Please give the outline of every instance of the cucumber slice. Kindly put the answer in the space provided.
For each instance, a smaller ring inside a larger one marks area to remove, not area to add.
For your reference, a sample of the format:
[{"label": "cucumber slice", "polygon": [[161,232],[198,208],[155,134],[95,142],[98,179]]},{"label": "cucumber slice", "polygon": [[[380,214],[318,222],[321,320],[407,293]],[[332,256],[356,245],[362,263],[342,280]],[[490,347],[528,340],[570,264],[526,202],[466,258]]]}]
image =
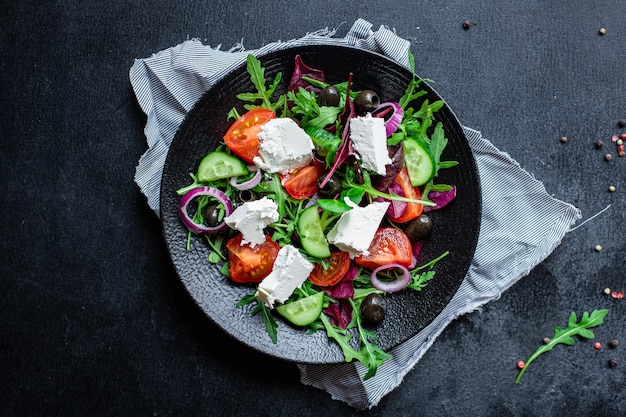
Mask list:
[{"label": "cucumber slice", "polygon": [[408,174],[414,187],[422,186],[432,179],[435,173],[435,159],[427,146],[411,138],[407,138],[403,142],[404,159]]},{"label": "cucumber slice", "polygon": [[305,326],[314,322],[320,315],[322,311],[324,297],[323,299],[324,292],[322,291],[310,296],[305,297],[293,302],[283,304],[276,307],[276,311],[287,320],[293,324],[299,326]]},{"label": "cucumber slice", "polygon": [[215,151],[206,155],[200,162],[197,173],[197,177],[200,182],[210,182],[215,180],[248,174],[248,170],[245,164],[238,158],[221,151]]},{"label": "cucumber slice", "polygon": [[297,230],[302,246],[307,253],[318,258],[325,258],[330,256],[330,249],[322,228],[317,206],[316,205],[312,205],[301,212],[297,225]]}]

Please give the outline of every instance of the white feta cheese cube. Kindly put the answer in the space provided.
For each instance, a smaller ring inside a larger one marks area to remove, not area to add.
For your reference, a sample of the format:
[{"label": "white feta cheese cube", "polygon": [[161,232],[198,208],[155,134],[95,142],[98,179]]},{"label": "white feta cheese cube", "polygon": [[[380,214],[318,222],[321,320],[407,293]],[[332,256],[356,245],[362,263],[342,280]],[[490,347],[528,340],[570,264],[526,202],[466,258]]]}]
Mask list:
[{"label": "white feta cheese cube", "polygon": [[363,117],[350,118],[350,138],[353,144],[355,150],[361,159],[363,168],[375,172],[380,175],[386,175],[386,165],[391,163],[392,161],[388,154],[387,145],[387,136],[383,118],[376,117],[372,117],[370,113]]},{"label": "white feta cheese cube", "polygon": [[314,145],[309,135],[291,118],[276,118],[270,120],[261,127],[261,131],[258,135],[260,146],[259,150],[260,156],[256,156],[253,161],[259,168],[271,173],[281,172],[282,173],[291,171],[306,166],[312,161]]},{"label": "white feta cheese cube", "polygon": [[314,267],[298,249],[291,245],[286,245],[280,249],[276,259],[271,273],[260,282],[255,296],[269,308],[274,308],[275,302],[284,303],[303,282],[307,279]]},{"label": "white feta cheese cube", "polygon": [[340,249],[349,253],[352,259],[360,254],[369,255],[368,249],[381,222],[389,206],[390,202],[375,202],[363,207],[357,205],[347,198],[345,198],[345,202],[353,208],[343,213],[335,225],[327,235],[328,241],[336,246]]},{"label": "white feta cheese cube", "polygon": [[240,231],[243,236],[241,246],[249,243],[253,245],[265,243],[265,237],[263,231],[268,224],[278,221],[279,216],[277,204],[272,200],[264,196],[263,198],[245,203],[236,208],[230,216],[225,217],[224,222],[233,229]]}]

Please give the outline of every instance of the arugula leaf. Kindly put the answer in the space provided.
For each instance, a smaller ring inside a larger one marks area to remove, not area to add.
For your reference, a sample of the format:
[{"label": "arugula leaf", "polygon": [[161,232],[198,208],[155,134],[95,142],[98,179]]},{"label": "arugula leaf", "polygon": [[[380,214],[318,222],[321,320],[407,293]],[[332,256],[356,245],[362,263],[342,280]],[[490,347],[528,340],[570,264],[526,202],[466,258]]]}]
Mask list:
[{"label": "arugula leaf", "polygon": [[377,335],[371,331],[364,329],[362,325],[362,320],[357,308],[353,299],[349,299],[353,310],[353,320],[355,320],[362,347],[360,351],[365,357],[365,361],[361,360],[361,363],[366,367],[367,371],[362,380],[367,380],[375,375],[378,367],[386,360],[391,358],[392,356],[384,351],[378,346],[369,341],[375,341],[378,339]]},{"label": "arugula leaf", "polygon": [[177,195],[181,196],[193,189],[201,186],[202,185],[198,180],[197,176],[195,174],[191,173],[189,174],[191,178],[193,182],[187,186],[181,188],[177,190],[176,191]]},{"label": "arugula leaf", "polygon": [[229,112],[227,115],[227,120],[232,120],[230,119],[238,120],[241,116],[237,110],[237,109],[233,107]]},{"label": "arugula leaf", "polygon": [[558,325],[555,329],[555,332],[549,343],[540,346],[529,358],[526,362],[524,367],[518,372],[515,383],[518,383],[528,367],[537,357],[544,353],[552,350],[557,344],[574,345],[575,342],[573,336],[579,336],[588,339],[594,338],[594,333],[588,329],[595,327],[603,323],[604,317],[608,314],[608,310],[595,310],[590,314],[585,311],[582,315],[580,322],[577,323],[577,317],[575,312],[571,313],[568,320],[568,325],[565,329],[561,329]]},{"label": "arugula leaf", "polygon": [[269,198],[275,201],[278,207],[279,219],[282,219],[285,213],[285,206],[288,196],[286,192],[282,186],[278,174],[275,173],[271,174],[264,174],[264,178],[268,181],[263,181],[259,183],[255,189],[256,190],[262,193]]},{"label": "arugula leaf", "polygon": [[[237,98],[243,101],[247,101],[255,104],[243,106],[249,109],[257,106],[257,102],[261,101],[261,107],[267,108],[275,112],[279,108],[282,106],[285,100],[285,96],[281,95],[275,103],[271,103],[271,98],[280,82],[282,78],[282,73],[280,72],[276,74],[269,88],[266,87],[265,70],[260,61],[252,54],[247,55],[246,67],[252,82],[257,90],[255,93],[242,93],[237,95]],[[231,112],[228,116],[234,116]]]},{"label": "arugula leaf", "polygon": [[335,199],[318,199],[317,204],[322,208],[332,213],[339,214],[343,213],[352,209],[353,207],[345,203],[345,199],[346,197],[355,204],[360,204],[365,194],[365,190],[362,188],[349,188],[341,191],[339,198]]},{"label": "arugula leaf", "polygon": [[323,128],[330,124],[334,124],[339,114],[342,110],[342,107],[319,106],[317,99],[317,95],[313,92],[309,91],[302,87],[299,87],[298,91],[289,91],[286,99],[294,104],[291,108],[291,113],[296,116],[300,116],[300,121],[301,125]]},{"label": "arugula leaf", "polygon": [[229,269],[229,263],[230,262],[226,261],[219,270],[221,274],[227,277],[230,277],[228,269]]},{"label": "arugula leaf", "polygon": [[341,348],[346,362],[350,362],[356,359],[362,362],[366,360],[365,356],[360,352],[356,350],[349,345],[349,342],[352,337],[352,334],[346,334],[345,330],[344,330],[332,325],[324,313],[321,313],[320,317],[329,338],[332,338]]},{"label": "arugula leaf", "polygon": [[411,273],[411,280],[407,286],[407,287],[416,291],[420,291],[424,289],[427,285],[429,281],[433,279],[435,275],[435,270],[431,270],[421,273],[417,274]]},{"label": "arugula leaf", "polygon": [[257,300],[254,294],[254,293],[244,296],[238,303],[237,301],[236,307],[241,307],[245,305],[249,304]]},{"label": "arugula leaf", "polygon": [[365,169],[362,173],[363,184],[360,184],[355,181],[354,175],[346,175],[344,180],[345,186],[350,188],[361,189],[373,197],[381,197],[386,199],[407,202],[411,202],[421,204],[425,206],[434,206],[436,203],[421,199],[412,199],[402,196],[382,192],[373,187],[370,176]]},{"label": "arugula leaf", "polygon": [[208,244],[212,250],[209,254],[208,259],[209,262],[215,264],[219,263],[221,261],[226,261],[227,259],[222,252],[222,246],[224,242],[224,235],[217,235],[213,237],[206,236],[206,240]]},{"label": "arugula leaf", "polygon": [[318,116],[311,119],[308,122],[309,125],[319,127],[324,127],[330,124],[334,124],[338,116],[341,111],[341,107],[321,106],[318,109]]},{"label": "arugula leaf", "polygon": [[262,319],[263,323],[265,324],[266,330],[273,344],[277,344],[277,331],[278,325],[275,319],[270,310],[263,302],[259,302],[253,294],[242,298],[237,304],[238,307],[251,303],[252,301],[256,301],[257,303],[256,307],[252,311],[252,315],[254,315],[261,311]]},{"label": "arugula leaf", "polygon": [[447,144],[448,140],[445,136],[442,123],[440,122],[436,125],[430,140],[429,148],[432,154],[435,159],[436,164],[438,164],[440,160],[441,155]]},{"label": "arugula leaf", "polygon": [[278,325],[275,319],[270,310],[263,302],[259,302],[254,293],[251,293],[241,298],[240,302],[237,302],[236,307],[240,307],[256,302],[256,306],[252,310],[251,314],[254,315],[260,312],[262,316],[262,320],[265,324],[266,330],[272,342],[275,344],[277,343],[277,331]]},{"label": "arugula leaf", "polygon": [[441,161],[441,156],[448,143],[448,140],[445,136],[443,126],[440,121],[435,127],[430,139],[429,149],[431,152],[435,160],[435,177],[440,169],[449,168],[458,165],[458,161]]},{"label": "arugula leaf", "polygon": [[299,87],[298,91],[289,91],[287,94],[288,101],[293,103],[291,110],[292,115],[300,117],[301,123],[303,125],[308,125],[308,119],[316,116],[316,110],[318,107],[315,94],[306,90],[302,87]]},{"label": "arugula leaf", "polygon": [[361,324],[360,316],[355,312],[356,308],[353,300],[350,300],[353,308],[353,320],[356,319],[357,328],[362,347],[358,350],[354,349],[349,343],[353,335],[347,334],[344,330],[332,325],[324,313],[320,317],[329,338],[332,338],[341,348],[346,362],[351,362],[356,359],[368,370],[362,380],[367,380],[375,375],[379,366],[386,360],[392,358],[378,346],[372,343],[370,340],[377,340],[377,336],[372,332],[363,328]]},{"label": "arugula leaf", "polygon": [[419,84],[424,80],[416,79],[415,72],[415,63],[413,54],[409,50],[408,57],[410,69],[412,74],[412,78],[407,87],[403,96],[400,98],[399,103],[404,111],[410,102],[423,95],[427,93],[425,92],[427,91],[419,89]]},{"label": "arugula leaf", "polygon": [[352,209],[353,208],[349,206],[341,200],[337,199],[338,200],[332,199],[318,199],[316,202],[318,206],[327,211],[332,213],[339,214],[343,213]]}]

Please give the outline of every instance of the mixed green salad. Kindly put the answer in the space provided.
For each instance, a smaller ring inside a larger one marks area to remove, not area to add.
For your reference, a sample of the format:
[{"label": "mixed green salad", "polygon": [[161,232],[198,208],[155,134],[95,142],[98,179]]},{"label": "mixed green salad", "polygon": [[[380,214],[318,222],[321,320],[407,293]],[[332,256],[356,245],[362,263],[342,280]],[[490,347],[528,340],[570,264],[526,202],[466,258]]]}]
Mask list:
[{"label": "mixed green salad", "polygon": [[449,253],[445,252],[425,264],[417,265],[421,245],[427,244],[432,226],[430,211],[442,208],[453,200],[456,194],[455,185],[434,183],[440,170],[458,165],[456,161],[441,160],[447,141],[442,123],[437,123],[433,116],[443,105],[442,101],[429,102],[420,86],[423,81],[415,76],[413,56],[408,55],[413,75],[403,95],[396,101],[382,102],[376,90],[354,91],[351,72],[343,83],[326,83],[323,69],[310,67],[297,54],[286,94],[276,93],[284,75],[280,72],[272,79],[266,79],[265,70],[256,56],[247,55],[247,70],[256,91],[237,95],[244,111],[233,108],[226,117],[235,120],[217,147],[201,159],[190,185],[178,190],[180,197],[179,215],[190,233],[202,235],[211,249],[208,261],[220,265],[220,270],[233,284],[249,287],[251,293],[238,302],[238,306],[254,304],[253,314],[259,313],[271,340],[276,344],[278,325],[287,325],[307,328],[312,332],[322,330],[341,347],[346,361],[359,360],[367,370],[364,379],[372,377],[383,362],[391,357],[377,345],[376,327],[385,317],[386,295],[403,291],[420,291],[434,278],[436,263]]}]

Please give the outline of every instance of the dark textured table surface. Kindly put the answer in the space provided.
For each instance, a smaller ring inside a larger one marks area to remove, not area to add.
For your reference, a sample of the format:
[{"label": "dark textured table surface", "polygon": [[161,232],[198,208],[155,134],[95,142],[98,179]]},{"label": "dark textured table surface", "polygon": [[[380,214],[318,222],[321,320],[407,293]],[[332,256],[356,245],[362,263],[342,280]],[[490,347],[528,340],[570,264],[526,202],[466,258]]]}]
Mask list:
[{"label": "dark textured table surface", "polygon": [[[59,2],[25,0],[4,3],[0,19],[0,188],[0,416],[346,415],[621,416],[626,412],[626,300],[603,295],[603,289],[626,290],[625,224],[626,157],[620,158],[610,136],[625,132],[616,123],[626,117],[626,27],[624,5],[617,1],[530,1],[511,4],[495,1],[397,1],[392,5],[368,1],[320,1],[297,5],[290,1],[167,1]],[[224,334],[196,308],[180,283],[167,256],[158,218],[151,212],[133,179],[135,167],[146,146],[143,130],[146,119],[137,104],[127,76],[133,61],[194,37],[225,50],[241,40],[248,50],[275,40],[287,40],[321,28],[337,28],[342,36],[359,16],[378,26],[385,24],[412,42],[419,76],[430,78],[464,125],[475,128],[544,184],[549,194],[580,207],[584,219],[611,207],[569,234],[546,260],[492,303],[451,323],[400,386],[369,411],[359,412],[322,391],[301,384],[296,366],[253,352]],[[528,357],[557,326],[565,327],[569,313],[609,308],[609,315],[595,332],[604,349],[594,350],[592,341],[577,339],[574,346],[559,345],[530,366],[519,385],[514,384],[517,361]],[[613,338],[624,342],[615,349],[606,346]],[[606,145],[599,151],[593,146],[600,138]],[[606,365],[611,357],[618,360],[616,368]],[[461,26],[464,19],[472,23],[467,31]]]}]

